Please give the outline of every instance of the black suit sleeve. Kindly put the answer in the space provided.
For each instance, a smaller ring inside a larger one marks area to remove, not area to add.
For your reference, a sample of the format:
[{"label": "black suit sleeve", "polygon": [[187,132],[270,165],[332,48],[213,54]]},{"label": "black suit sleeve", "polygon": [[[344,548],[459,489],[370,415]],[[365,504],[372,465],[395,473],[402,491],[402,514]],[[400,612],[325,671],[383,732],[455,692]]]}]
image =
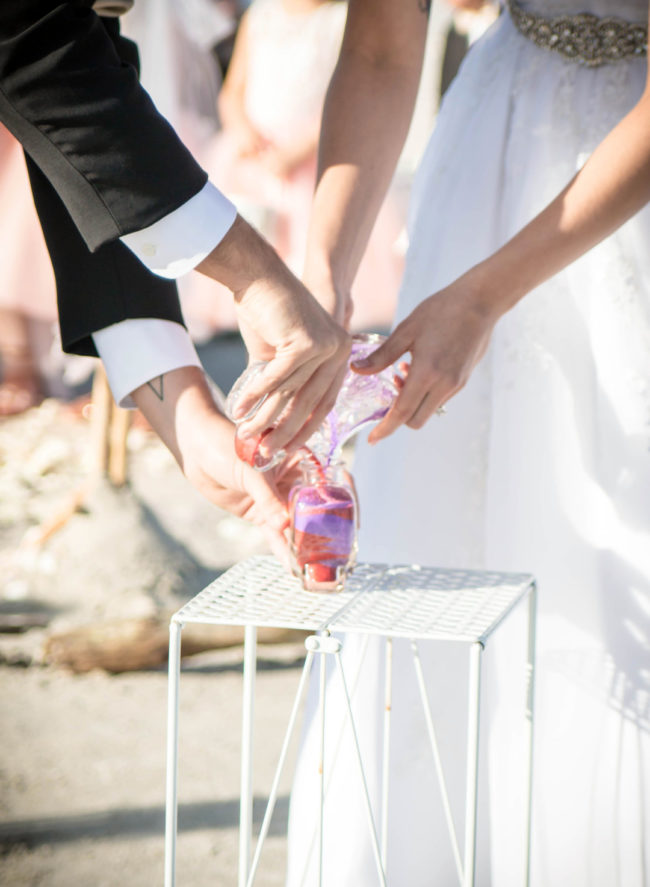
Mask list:
[{"label": "black suit sleeve", "polygon": [[158,111],[138,81],[132,44],[120,37],[115,20],[100,19],[86,3],[56,0],[0,0],[0,120],[10,129],[55,189],[90,250],[94,250],[124,234],[147,227],[187,201],[202,188],[208,178]]},{"label": "black suit sleeve", "polygon": [[[104,244],[92,253],[87,247],[64,205],[52,185],[32,160],[26,159],[34,199],[55,274],[62,347],[66,352],[97,356],[91,333],[126,319],[147,317],[167,319],[182,324],[183,320],[175,282],[153,275],[120,240]],[[124,353],[123,358],[127,362],[130,356]]]}]

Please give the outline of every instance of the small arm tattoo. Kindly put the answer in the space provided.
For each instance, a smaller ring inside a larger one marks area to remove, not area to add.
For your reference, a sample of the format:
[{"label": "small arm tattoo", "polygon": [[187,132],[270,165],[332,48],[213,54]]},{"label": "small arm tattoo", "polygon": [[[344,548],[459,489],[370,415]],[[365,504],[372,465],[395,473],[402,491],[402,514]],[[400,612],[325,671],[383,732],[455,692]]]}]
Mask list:
[{"label": "small arm tattoo", "polygon": [[146,383],[160,401],[164,401],[164,376],[160,375],[157,379],[154,379]]}]

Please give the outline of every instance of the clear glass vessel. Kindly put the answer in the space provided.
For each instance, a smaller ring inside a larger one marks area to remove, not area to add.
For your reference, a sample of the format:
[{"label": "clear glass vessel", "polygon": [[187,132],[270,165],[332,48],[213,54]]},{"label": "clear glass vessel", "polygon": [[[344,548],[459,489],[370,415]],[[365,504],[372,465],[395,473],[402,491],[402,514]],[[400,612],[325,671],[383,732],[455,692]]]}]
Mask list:
[{"label": "clear glass vessel", "polygon": [[354,336],[347,370],[334,406],[317,431],[310,437],[305,446],[323,465],[340,458],[344,444],[361,430],[380,421],[386,414],[399,393],[395,369],[391,366],[370,375],[359,374],[349,366],[353,362],[368,357],[385,341],[385,337],[377,334],[361,334]]},{"label": "clear glass vessel", "polygon": [[260,447],[265,436],[271,432],[272,428],[267,429],[260,434],[250,438],[245,438],[241,435],[240,428],[241,423],[253,417],[265,401],[267,396],[262,397],[245,415],[237,418],[233,415],[246,387],[263,371],[267,364],[263,361],[258,361],[250,364],[235,382],[226,400],[225,411],[228,418],[236,424],[235,438],[235,450],[238,457],[243,461],[260,471],[267,471],[287,458],[285,450],[280,450],[268,456],[260,452]]},{"label": "clear glass vessel", "polygon": [[346,577],[355,564],[357,548],[358,507],[355,493],[342,462],[335,461],[324,467],[313,459],[305,459],[301,464],[303,475],[301,480],[292,488],[289,499],[290,527],[290,548],[294,575],[299,576],[305,590],[327,592],[343,590]]},{"label": "clear glass vessel", "polygon": [[[348,370],[345,376],[334,407],[319,428],[306,443],[305,449],[312,453],[323,466],[339,458],[344,443],[361,429],[380,420],[387,412],[399,392],[395,379],[395,372],[392,366],[372,375],[361,375],[353,371],[348,364]],[[245,416],[234,420],[233,414],[245,389],[264,369],[266,362],[255,362],[248,367],[235,383],[227,398],[225,414],[238,425],[235,438],[235,447],[238,457],[258,470],[265,471],[280,463],[287,456],[283,449],[269,456],[259,452],[264,438],[273,429],[269,428],[254,438],[243,438],[239,432],[239,425],[254,415],[263,403],[265,398],[260,399]],[[385,338],[374,333],[354,336],[349,362],[366,357],[379,347]]]}]

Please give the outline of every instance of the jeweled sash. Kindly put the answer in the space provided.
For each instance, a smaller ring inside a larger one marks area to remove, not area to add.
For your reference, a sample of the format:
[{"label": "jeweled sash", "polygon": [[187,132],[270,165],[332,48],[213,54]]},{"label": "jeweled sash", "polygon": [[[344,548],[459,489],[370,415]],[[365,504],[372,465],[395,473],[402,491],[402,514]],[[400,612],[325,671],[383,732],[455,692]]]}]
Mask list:
[{"label": "jeweled sash", "polygon": [[630,58],[647,56],[648,29],[646,25],[639,23],[631,23],[615,17],[600,17],[590,13],[557,16],[549,18],[523,10],[514,0],[505,0],[513,22],[520,33],[540,47],[558,52],[570,59],[587,66],[594,67]]}]

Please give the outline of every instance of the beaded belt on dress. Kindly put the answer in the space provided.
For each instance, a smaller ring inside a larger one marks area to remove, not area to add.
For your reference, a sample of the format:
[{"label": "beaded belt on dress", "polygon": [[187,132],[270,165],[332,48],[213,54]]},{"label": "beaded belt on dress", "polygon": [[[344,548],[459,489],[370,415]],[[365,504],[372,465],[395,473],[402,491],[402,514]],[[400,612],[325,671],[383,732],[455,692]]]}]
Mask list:
[{"label": "beaded belt on dress", "polygon": [[588,13],[565,15],[549,18],[523,10],[514,0],[506,0],[513,23],[521,34],[540,47],[558,52],[568,58],[587,66],[594,67],[633,57],[645,57],[647,53],[648,28],[642,23],[632,23],[613,17],[601,17]]}]

